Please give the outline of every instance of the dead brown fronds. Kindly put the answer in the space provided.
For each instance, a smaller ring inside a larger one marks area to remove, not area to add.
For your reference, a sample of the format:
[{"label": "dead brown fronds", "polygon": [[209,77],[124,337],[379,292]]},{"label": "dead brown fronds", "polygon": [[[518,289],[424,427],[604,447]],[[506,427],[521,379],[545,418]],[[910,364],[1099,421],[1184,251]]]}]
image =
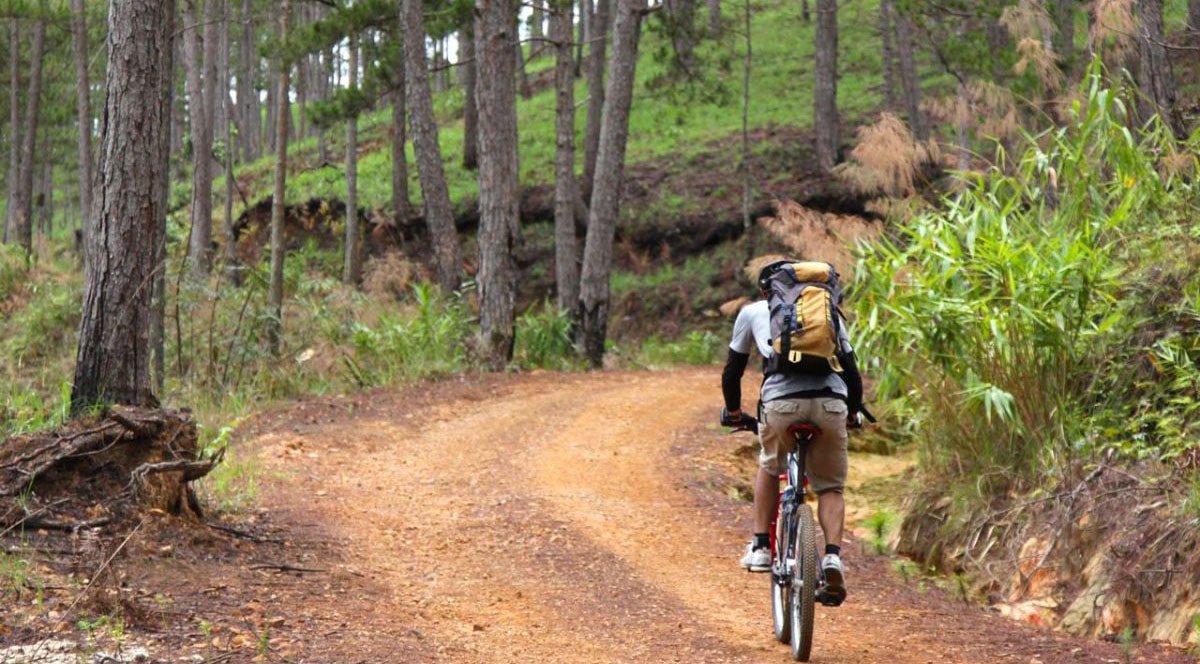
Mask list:
[{"label": "dead brown fronds", "polygon": [[364,267],[363,287],[366,292],[374,296],[390,298],[396,300],[402,300],[406,294],[414,276],[414,268],[412,263],[399,252],[390,252],[382,256],[369,259]]},{"label": "dead brown fronds", "polygon": [[1047,11],[1044,3],[1037,0],[1022,0],[1018,4],[1005,8],[999,21],[1018,41],[1017,50],[1021,57],[1014,67],[1016,73],[1021,74],[1031,70],[1041,82],[1046,93],[1054,93],[1062,89],[1066,79],[1059,67],[1060,56],[1052,49],[1057,30]]},{"label": "dead brown fronds", "polygon": [[751,298],[745,297],[740,297],[724,303],[719,307],[719,311],[724,317],[732,319],[738,314],[743,307],[752,302]]},{"label": "dead brown fronds", "polygon": [[848,281],[851,277],[855,262],[853,248],[859,241],[877,238],[880,233],[879,225],[871,223],[861,217],[826,213],[816,211],[789,200],[776,202],[777,216],[759,219],[759,223],[794,253],[793,257],[803,260],[823,261],[833,264]]},{"label": "dead brown fronds", "polygon": [[1010,91],[994,83],[985,81],[972,81],[966,86],[965,95],[956,94],[930,100],[928,105],[930,117],[936,121],[963,124],[976,135],[997,141],[1004,142],[1017,136],[1020,129],[1016,100]]},{"label": "dead brown fronds", "polygon": [[773,262],[789,258],[778,254],[769,254],[752,258],[747,261],[744,271],[747,279],[751,284],[757,287],[757,280],[759,272],[767,265]]},{"label": "dead brown fronds", "polygon": [[850,160],[838,166],[834,172],[859,193],[870,195],[883,195],[894,196],[915,193],[917,178],[925,167],[938,161],[941,157],[935,143],[918,141],[912,134],[905,122],[893,114],[884,112],[875,124],[861,126],[857,132],[858,143],[850,154]]},{"label": "dead brown fronds", "polygon": [[1134,11],[1134,0],[1096,0],[1094,7],[1095,19],[1092,23],[1089,33],[1089,47],[1101,54],[1107,63],[1123,62],[1136,53],[1137,47],[1137,21]]}]

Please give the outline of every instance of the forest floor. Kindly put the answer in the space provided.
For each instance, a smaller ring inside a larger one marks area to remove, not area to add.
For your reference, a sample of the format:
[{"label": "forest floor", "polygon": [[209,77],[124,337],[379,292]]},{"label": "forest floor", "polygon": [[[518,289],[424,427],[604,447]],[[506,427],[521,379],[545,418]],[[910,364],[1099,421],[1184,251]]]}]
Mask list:
[{"label": "forest floor", "polygon": [[[225,531],[151,513],[122,541],[110,566],[112,585],[80,605],[66,605],[79,589],[47,587],[39,596],[42,619],[0,631],[0,661],[349,662],[787,662],[788,651],[771,637],[768,577],[745,573],[736,563],[750,528],[750,505],[735,495],[752,468],[750,436],[728,436],[713,425],[719,403],[719,372],[714,366],[665,372],[536,373],[461,377],[372,395],[308,400],[258,416],[244,426],[235,448],[241,463],[256,463],[260,491],[255,508],[223,521]],[[1194,663],[1182,650],[1073,638],[1001,617],[985,607],[964,602],[929,578],[898,574],[892,556],[871,554],[860,522],[904,487],[905,458],[852,454],[849,519],[860,526],[845,551],[850,597],[840,609],[818,608],[813,662]],[[10,645],[48,638],[36,656],[20,655]],[[14,614],[32,610],[28,595],[8,605]],[[103,616],[122,616],[119,633]],[[100,611],[104,595],[111,597],[109,613]]]}]

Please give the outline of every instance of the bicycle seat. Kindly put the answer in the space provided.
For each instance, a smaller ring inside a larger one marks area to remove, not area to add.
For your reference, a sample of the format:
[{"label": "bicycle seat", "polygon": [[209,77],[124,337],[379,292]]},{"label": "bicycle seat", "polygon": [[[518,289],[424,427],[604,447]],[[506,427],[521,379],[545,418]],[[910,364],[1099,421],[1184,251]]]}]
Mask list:
[{"label": "bicycle seat", "polygon": [[790,425],[786,432],[799,440],[808,441],[821,434],[821,429],[813,423],[801,422]]}]

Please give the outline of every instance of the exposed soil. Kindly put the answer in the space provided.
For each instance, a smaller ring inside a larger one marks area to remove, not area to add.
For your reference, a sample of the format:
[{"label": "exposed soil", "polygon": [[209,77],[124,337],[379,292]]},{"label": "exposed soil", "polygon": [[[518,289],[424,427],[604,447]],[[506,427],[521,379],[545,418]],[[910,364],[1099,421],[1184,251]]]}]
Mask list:
[{"label": "exposed soil", "polygon": [[[126,616],[124,654],[142,648],[157,661],[426,662],[786,662],[787,650],[770,637],[768,578],[743,572],[735,563],[750,526],[750,506],[731,489],[745,482],[750,439],[725,435],[711,425],[719,396],[717,369],[707,367],[662,373],[613,372],[465,377],[372,396],[308,401],[260,417],[246,426],[237,448],[238,464],[257,458],[261,509],[231,524],[241,536],[152,513],[139,523],[114,562],[114,580],[90,599],[109,597],[109,612]],[[813,662],[1192,662],[1179,650],[1140,645],[1128,658],[1118,644],[1072,638],[1011,621],[957,599],[928,580],[899,578],[887,556],[872,555],[856,541],[845,547],[851,598],[839,609],[819,609]],[[0,644],[29,643],[50,635],[82,642],[87,652],[115,652],[111,637],[87,637],[76,621],[100,616],[101,602],[64,606],[78,589],[47,589],[35,618],[28,593],[13,603]],[[904,460],[855,454],[852,461],[851,520],[870,515],[862,482],[897,473]],[[34,533],[24,546],[43,549],[40,568],[51,568],[50,541]],[[90,578],[93,567],[82,566],[77,577]]]}]

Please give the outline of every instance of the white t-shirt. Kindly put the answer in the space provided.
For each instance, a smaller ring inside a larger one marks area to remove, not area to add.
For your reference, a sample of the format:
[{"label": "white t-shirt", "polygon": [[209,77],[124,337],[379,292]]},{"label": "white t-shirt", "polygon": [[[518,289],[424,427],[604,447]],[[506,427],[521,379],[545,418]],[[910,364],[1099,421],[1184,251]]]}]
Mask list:
[{"label": "white t-shirt", "polygon": [[[766,300],[759,300],[742,308],[735,321],[732,339],[729,347],[738,353],[748,354],[755,348],[764,359],[774,354],[770,341],[770,324],[768,304]],[[848,394],[848,389],[840,374],[832,372],[826,375],[789,374],[777,373],[767,377],[761,388],[760,401],[765,402],[801,392],[828,390],[845,398]],[[844,353],[853,352],[843,324],[840,328],[839,342]]]}]

